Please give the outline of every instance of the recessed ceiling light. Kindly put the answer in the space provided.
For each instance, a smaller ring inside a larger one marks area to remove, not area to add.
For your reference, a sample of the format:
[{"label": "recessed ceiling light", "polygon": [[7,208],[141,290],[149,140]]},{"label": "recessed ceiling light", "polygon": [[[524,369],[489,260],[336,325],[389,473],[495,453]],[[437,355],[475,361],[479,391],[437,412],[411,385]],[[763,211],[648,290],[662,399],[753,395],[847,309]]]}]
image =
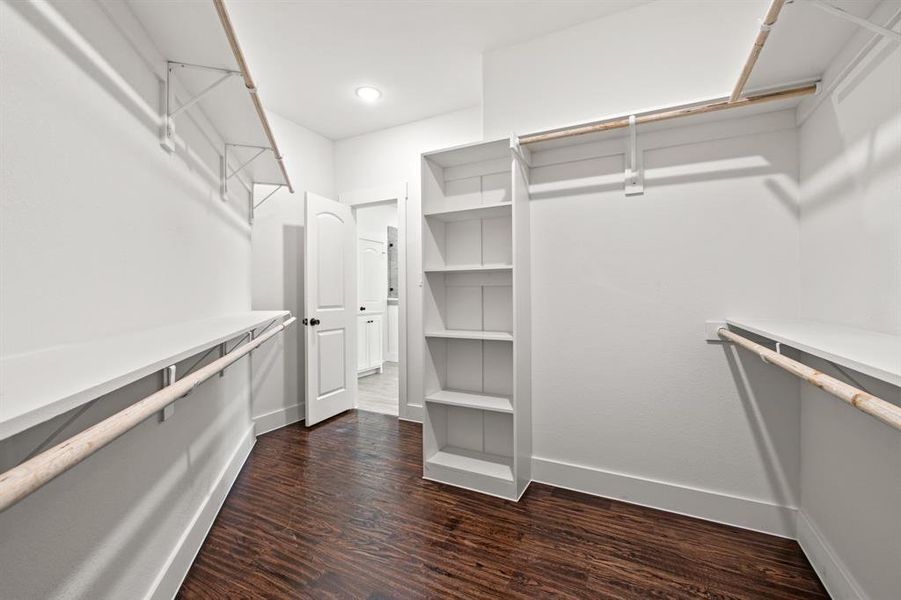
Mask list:
[{"label": "recessed ceiling light", "polygon": [[376,88],[369,86],[364,86],[356,89],[356,96],[362,100],[366,102],[374,102],[378,100],[381,96],[381,91]]}]

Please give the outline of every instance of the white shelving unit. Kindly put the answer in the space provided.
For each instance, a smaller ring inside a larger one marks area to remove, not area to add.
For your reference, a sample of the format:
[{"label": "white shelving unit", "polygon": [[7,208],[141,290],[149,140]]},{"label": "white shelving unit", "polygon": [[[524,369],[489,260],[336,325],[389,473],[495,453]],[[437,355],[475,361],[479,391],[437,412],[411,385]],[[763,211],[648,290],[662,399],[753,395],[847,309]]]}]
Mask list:
[{"label": "white shelving unit", "polygon": [[423,233],[424,405],[424,478],[515,500],[519,498],[530,481],[531,434],[529,296],[529,262],[528,189],[525,174],[513,158],[508,139],[429,153],[422,158]]}]

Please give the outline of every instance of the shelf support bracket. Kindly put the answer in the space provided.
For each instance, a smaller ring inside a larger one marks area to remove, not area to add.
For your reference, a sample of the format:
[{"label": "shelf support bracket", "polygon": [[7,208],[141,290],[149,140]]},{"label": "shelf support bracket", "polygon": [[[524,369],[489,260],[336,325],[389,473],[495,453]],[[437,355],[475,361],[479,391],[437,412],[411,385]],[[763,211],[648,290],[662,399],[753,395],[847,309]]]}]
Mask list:
[{"label": "shelf support bracket", "polygon": [[[221,158],[220,169],[220,193],[223,200],[227,200],[228,188],[228,181],[237,174],[256,160],[261,155],[272,148],[266,146],[226,143],[224,146],[224,152]],[[236,148],[250,148],[258,151],[252,157],[241,164],[229,173],[228,171],[229,151],[229,147]]]},{"label": "shelf support bracket", "polygon": [[[163,380],[163,387],[167,387],[176,382],[176,365],[171,365],[162,370]],[[163,408],[160,414],[159,422],[163,422],[169,419],[174,413],[175,404],[172,402]]]},{"label": "shelf support bracket", "polygon": [[628,161],[625,172],[625,184],[624,188],[626,197],[627,196],[644,194],[643,174],[643,159],[642,152],[638,149],[636,115],[629,115],[629,132],[626,138],[626,154]]},{"label": "shelf support bracket", "polygon": [[229,146],[236,147],[254,148],[258,150],[252,157],[233,170],[226,176],[226,180],[230,179],[253,162],[260,156],[271,148],[266,147],[252,146],[237,144],[226,144],[226,153]]},{"label": "shelf support bracket", "polygon": [[253,206],[254,209],[258,208],[278,191],[282,188],[286,188],[288,186],[286,184],[274,183],[261,183],[255,182],[254,185],[268,185],[275,186],[275,189],[274,189]]},{"label": "shelf support bracket", "polygon": [[[165,114],[163,126],[161,133],[161,146],[170,153],[174,151],[174,133],[175,129],[173,119],[178,115],[194,105],[231,78],[241,75],[240,71],[224,69],[174,61],[167,61],[165,88]],[[223,75],[196,95],[176,108],[172,109],[171,75],[174,68],[186,68],[218,72]]]},{"label": "shelf support bracket", "polygon": [[869,21],[869,20],[859,17],[829,3],[824,0],[806,0],[813,6],[823,11],[856,24],[897,42],[901,42],[901,33],[892,30]]}]

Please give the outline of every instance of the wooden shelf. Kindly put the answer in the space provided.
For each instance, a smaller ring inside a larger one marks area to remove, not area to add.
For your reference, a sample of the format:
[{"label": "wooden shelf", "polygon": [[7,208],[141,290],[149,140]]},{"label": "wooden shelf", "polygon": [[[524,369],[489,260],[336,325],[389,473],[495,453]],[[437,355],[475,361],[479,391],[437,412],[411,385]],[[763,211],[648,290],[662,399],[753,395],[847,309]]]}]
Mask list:
[{"label": "wooden shelf", "polygon": [[810,320],[796,319],[780,319],[730,318],[725,321],[730,325],[790,346],[804,352],[901,387],[901,337],[874,331]]},{"label": "wooden shelf", "polygon": [[66,345],[0,358],[0,439],[5,439],[69,411],[106,394],[274,320],[283,320],[289,311],[254,311],[226,316],[187,322],[83,343]]},{"label": "wooden shelf", "polygon": [[454,447],[445,447],[434,454],[426,461],[430,465],[437,466],[509,482],[513,482],[513,458],[497,456]]},{"label": "wooden shelf", "polygon": [[423,215],[426,217],[445,222],[503,217],[512,215],[512,204],[508,202],[495,203],[478,205],[428,212]]},{"label": "wooden shelf", "polygon": [[508,396],[487,394],[475,392],[467,392],[455,390],[441,390],[425,396],[425,400],[430,403],[455,406],[511,414],[513,413],[512,397]]},{"label": "wooden shelf", "polygon": [[430,338],[466,339],[475,340],[508,341],[513,342],[513,337],[512,333],[495,331],[454,330],[433,330],[425,332],[425,337]]},{"label": "wooden shelf", "polygon": [[424,273],[449,273],[472,272],[509,272],[513,270],[513,265],[451,265],[453,266],[435,267],[430,267],[424,268]]}]

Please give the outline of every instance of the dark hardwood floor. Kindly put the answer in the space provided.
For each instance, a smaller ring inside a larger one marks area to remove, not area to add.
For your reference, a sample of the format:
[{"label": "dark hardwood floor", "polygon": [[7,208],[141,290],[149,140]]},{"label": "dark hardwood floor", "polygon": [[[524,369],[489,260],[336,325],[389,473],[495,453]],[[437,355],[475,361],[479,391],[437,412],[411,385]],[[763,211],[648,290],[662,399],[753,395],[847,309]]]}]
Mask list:
[{"label": "dark hardwood floor", "polygon": [[178,598],[326,598],[397,599],[420,598],[712,598],[795,599],[828,597],[798,545],[793,541],[533,483],[519,504],[421,480],[421,426],[384,415],[359,411],[340,416],[309,430],[295,424],[260,437],[178,594]]}]

